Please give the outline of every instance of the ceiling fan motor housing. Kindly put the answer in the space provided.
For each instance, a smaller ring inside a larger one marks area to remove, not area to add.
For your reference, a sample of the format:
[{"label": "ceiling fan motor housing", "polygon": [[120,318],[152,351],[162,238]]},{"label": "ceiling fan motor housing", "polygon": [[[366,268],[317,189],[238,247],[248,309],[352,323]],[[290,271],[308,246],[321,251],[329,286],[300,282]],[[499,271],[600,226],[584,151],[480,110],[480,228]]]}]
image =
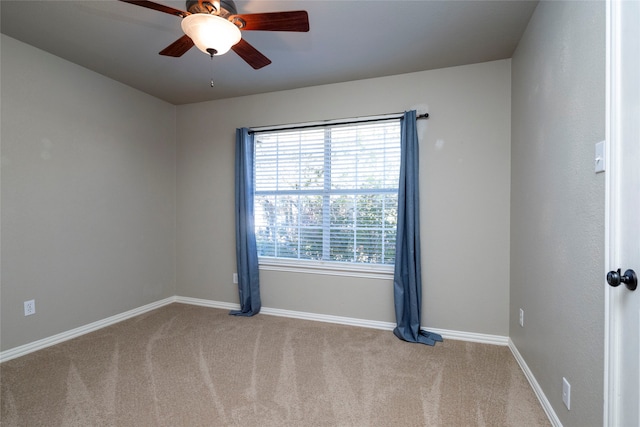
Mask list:
[{"label": "ceiling fan motor housing", "polygon": [[[231,15],[237,15],[237,10],[235,4],[232,0],[220,0],[219,2],[199,0],[186,0],[186,9],[192,14],[199,13],[214,14],[222,17],[227,18]],[[219,9],[218,11],[214,3],[219,3]]]}]

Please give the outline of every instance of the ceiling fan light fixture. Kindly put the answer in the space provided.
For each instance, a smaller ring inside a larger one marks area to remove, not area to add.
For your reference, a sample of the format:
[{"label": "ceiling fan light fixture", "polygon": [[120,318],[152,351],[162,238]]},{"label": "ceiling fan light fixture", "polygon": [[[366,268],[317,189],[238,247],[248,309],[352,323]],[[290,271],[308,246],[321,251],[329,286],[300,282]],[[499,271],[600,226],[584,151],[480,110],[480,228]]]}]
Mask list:
[{"label": "ceiling fan light fixture", "polygon": [[229,51],[231,47],[240,41],[241,35],[239,28],[228,20],[218,16],[209,14],[197,13],[183,18],[181,26],[185,34],[191,38],[197,48],[203,52],[209,54],[211,49],[215,50],[215,55],[221,55]]}]

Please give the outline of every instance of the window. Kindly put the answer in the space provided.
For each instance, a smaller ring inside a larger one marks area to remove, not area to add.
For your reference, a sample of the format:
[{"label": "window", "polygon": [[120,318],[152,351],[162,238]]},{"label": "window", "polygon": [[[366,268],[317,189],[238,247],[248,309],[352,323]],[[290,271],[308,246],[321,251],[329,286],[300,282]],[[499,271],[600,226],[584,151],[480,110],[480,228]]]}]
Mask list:
[{"label": "window", "polygon": [[400,119],[343,125],[328,125],[284,130],[255,132],[255,230],[259,257],[279,259],[385,265],[394,263],[397,213],[397,201],[400,160]]}]

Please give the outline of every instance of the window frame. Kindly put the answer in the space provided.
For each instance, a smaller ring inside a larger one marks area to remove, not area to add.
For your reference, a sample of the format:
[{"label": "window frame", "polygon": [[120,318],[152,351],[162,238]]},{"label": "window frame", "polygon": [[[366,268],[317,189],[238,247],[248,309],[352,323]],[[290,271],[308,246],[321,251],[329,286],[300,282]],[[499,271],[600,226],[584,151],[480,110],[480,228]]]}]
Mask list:
[{"label": "window frame", "polygon": [[390,264],[377,264],[357,263],[330,261],[290,259],[282,258],[258,256],[259,268],[262,271],[272,271],[302,273],[349,277],[376,279],[393,279],[394,273],[394,265]]},{"label": "window frame", "polygon": [[[375,263],[364,263],[345,261],[316,260],[267,256],[258,256],[260,270],[341,276],[388,280],[393,278],[394,272],[394,263],[381,264]],[[253,128],[249,131],[255,134],[281,131],[300,130],[315,128],[326,128],[339,125],[352,125],[365,124],[380,121],[401,121],[403,114],[394,114],[381,116],[363,117],[348,119],[330,120],[321,122],[305,123],[291,125],[269,126],[258,128]],[[399,182],[394,193],[389,193],[388,189],[380,190],[381,193],[398,194]],[[256,179],[255,174],[255,158],[254,161],[254,180]]]}]

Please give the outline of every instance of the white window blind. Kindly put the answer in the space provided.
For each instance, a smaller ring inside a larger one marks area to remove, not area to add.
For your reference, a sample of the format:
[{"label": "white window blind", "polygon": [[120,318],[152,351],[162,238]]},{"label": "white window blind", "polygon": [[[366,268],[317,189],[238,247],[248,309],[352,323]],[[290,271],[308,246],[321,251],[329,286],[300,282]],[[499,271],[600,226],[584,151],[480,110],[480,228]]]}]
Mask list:
[{"label": "white window blind", "polygon": [[394,264],[398,186],[400,162],[400,120],[394,120],[261,132],[255,134],[255,229],[259,257],[378,264]]}]

